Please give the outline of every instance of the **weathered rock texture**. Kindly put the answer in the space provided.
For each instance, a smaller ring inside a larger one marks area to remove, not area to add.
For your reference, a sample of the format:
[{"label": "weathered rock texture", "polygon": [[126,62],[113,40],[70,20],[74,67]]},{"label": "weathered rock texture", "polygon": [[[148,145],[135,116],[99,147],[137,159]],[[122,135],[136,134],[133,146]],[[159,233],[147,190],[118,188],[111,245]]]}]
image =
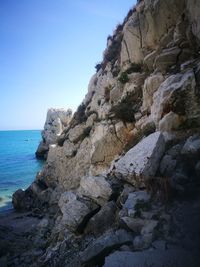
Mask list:
[{"label": "weathered rock texture", "polygon": [[52,108],[48,110],[46,120],[44,125],[44,129],[42,132],[42,140],[38,147],[37,151],[36,152],[36,157],[41,158],[46,158],[49,150],[49,146],[56,143],[57,141],[58,136],[60,136],[63,131],[68,125],[70,121],[72,116],[72,112],[70,109],[66,110],[62,109],[54,109]]},{"label": "weathered rock texture", "polygon": [[[150,266],[158,260],[162,261],[160,266],[171,266],[176,261],[177,251],[192,253],[192,257],[195,261],[194,266],[199,266],[197,255],[200,247],[198,239],[199,232],[200,158],[200,53],[200,5],[198,0],[140,0],[134,8],[130,10],[123,23],[118,25],[112,36],[108,37],[107,47],[103,55],[103,61],[96,66],[97,71],[90,80],[87,94],[70,121],[62,122],[66,127],[61,133],[61,124],[48,117],[43,135],[47,144],[54,143],[49,150],[46,164],[28,190],[16,192],[13,197],[15,207],[21,209],[32,209],[32,213],[46,214],[52,223],[45,234],[41,235],[46,242],[41,246],[42,251],[32,266],[130,266],[133,257],[135,266],[148,266],[144,261],[150,257]],[[60,126],[53,136],[49,124]],[[159,247],[170,249],[159,257]],[[184,260],[180,260],[177,264],[188,266]],[[18,260],[18,266],[24,266]],[[122,251],[114,253],[116,249]],[[140,253],[135,251],[145,251]]]}]

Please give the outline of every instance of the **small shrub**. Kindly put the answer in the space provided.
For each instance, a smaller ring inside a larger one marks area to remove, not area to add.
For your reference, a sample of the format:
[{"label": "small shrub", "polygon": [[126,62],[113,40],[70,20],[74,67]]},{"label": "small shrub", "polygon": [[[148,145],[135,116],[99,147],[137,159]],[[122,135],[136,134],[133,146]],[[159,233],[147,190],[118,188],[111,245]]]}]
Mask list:
[{"label": "small shrub", "polygon": [[129,76],[128,78],[127,72],[122,72],[119,77],[118,80],[123,84],[127,83],[129,80]]},{"label": "small shrub", "polygon": [[133,122],[135,121],[134,117],[134,113],[135,113],[132,107],[133,106],[128,105],[123,101],[118,104],[119,105],[114,106],[111,110],[111,112],[113,112],[116,118],[122,120],[124,122]]},{"label": "small shrub", "polygon": [[97,103],[99,107],[101,104],[101,99],[98,99]]},{"label": "small shrub", "polygon": [[119,37],[113,40],[112,39],[112,43],[108,48],[104,55],[104,60],[105,62],[109,62],[114,63],[118,57],[121,49],[121,41],[122,37],[121,35],[116,37]]},{"label": "small shrub", "polygon": [[102,67],[102,63],[97,63],[95,66],[96,71],[98,72]]},{"label": "small shrub", "polygon": [[86,121],[87,119],[87,117],[85,113],[86,107],[86,105],[82,103],[80,106],[79,104],[79,106],[76,112],[75,112],[73,117],[70,123],[71,128],[72,127],[74,127],[78,124],[80,124]]}]

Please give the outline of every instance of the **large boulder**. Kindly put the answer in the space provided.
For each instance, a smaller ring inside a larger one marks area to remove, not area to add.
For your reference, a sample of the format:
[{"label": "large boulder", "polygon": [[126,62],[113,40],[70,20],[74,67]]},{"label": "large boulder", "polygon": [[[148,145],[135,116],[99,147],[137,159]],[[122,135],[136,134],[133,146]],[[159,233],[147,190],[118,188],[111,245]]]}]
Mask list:
[{"label": "large boulder", "polygon": [[99,207],[93,203],[83,199],[78,199],[76,194],[72,192],[68,191],[69,192],[64,192],[61,196],[59,201],[58,204],[63,215],[61,223],[62,225],[72,231],[76,232],[81,232],[83,231],[86,224],[89,219],[94,213],[98,211]]},{"label": "large boulder", "polygon": [[97,235],[102,234],[113,226],[115,222],[117,207],[114,201],[113,201],[106,203],[100,210],[100,211],[91,218],[88,223],[86,229],[86,233],[91,233],[95,235]]},{"label": "large boulder", "polygon": [[133,236],[129,233],[124,230],[119,230],[117,231],[112,231],[103,235],[90,244],[89,245],[84,251],[80,253],[80,256],[82,263],[92,263],[94,264],[90,266],[95,266],[94,262],[95,263],[98,263],[103,260],[106,255],[107,255],[114,249],[120,248],[122,245],[129,244],[131,245],[133,241]]},{"label": "large boulder", "polygon": [[96,202],[101,205],[108,201],[112,193],[112,190],[110,185],[103,176],[98,176],[94,177],[90,176],[86,176],[82,178],[80,182],[80,186],[79,190],[81,194],[88,197],[92,199]]},{"label": "large boulder", "polygon": [[[191,123],[196,117],[196,122],[199,121],[200,113],[199,102],[199,98],[196,92],[196,83],[194,71],[190,69],[184,73],[180,73],[173,75],[169,76],[160,86],[158,90],[154,93],[153,100],[153,104],[151,107],[151,115],[157,127],[163,129],[163,130],[176,129],[184,123]],[[168,124],[169,122],[170,126]]]},{"label": "large boulder", "polygon": [[122,179],[134,185],[142,185],[149,178],[155,175],[159,165],[160,161],[165,149],[165,143],[164,138],[161,132],[157,132],[152,134],[145,138],[135,146],[126,153],[115,165],[114,172],[117,177]]},{"label": "large boulder", "polygon": [[199,134],[195,134],[197,135],[194,135],[188,138],[182,149],[181,154],[188,157],[194,157],[199,158],[200,154],[200,136]]},{"label": "large boulder", "polygon": [[106,256],[104,267],[139,267],[148,267],[152,266],[157,267],[166,267],[170,266],[183,267],[189,267],[187,266],[197,267],[199,263],[195,261],[189,252],[185,250],[177,249],[173,249],[175,250],[169,250],[163,251],[159,250],[148,251],[148,250],[141,252],[129,252],[127,251],[123,252],[117,251],[107,257]]}]

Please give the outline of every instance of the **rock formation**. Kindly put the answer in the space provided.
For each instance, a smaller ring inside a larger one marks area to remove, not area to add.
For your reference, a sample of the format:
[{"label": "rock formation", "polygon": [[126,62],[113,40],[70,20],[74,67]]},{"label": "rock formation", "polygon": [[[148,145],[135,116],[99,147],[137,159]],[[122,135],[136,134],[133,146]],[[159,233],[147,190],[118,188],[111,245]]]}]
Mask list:
[{"label": "rock formation", "polygon": [[57,140],[57,139],[68,125],[70,121],[72,116],[72,112],[70,109],[66,110],[62,109],[54,109],[52,108],[48,110],[46,120],[44,125],[44,129],[42,132],[42,140],[40,143],[36,152],[36,157],[39,158],[47,158],[47,154],[49,150],[50,145],[56,144]]},{"label": "rock formation", "polygon": [[[102,62],[96,65],[97,72],[92,77],[85,98],[66,127],[49,149],[46,164],[33,183],[24,193],[20,190],[14,194],[13,202],[16,209],[31,209],[34,214],[45,217],[44,227],[38,226],[39,238],[32,233],[30,235],[38,244],[42,243],[42,249],[35,256],[30,253],[26,257],[25,252],[18,256],[18,262],[13,266],[23,266],[25,260],[29,261],[29,266],[104,266],[108,267],[115,266],[142,266],[185,266],[200,266],[198,254],[200,246],[198,236],[199,236],[200,176],[200,59],[200,5],[198,0],[140,0],[136,6],[130,10],[123,23],[118,25],[112,36],[108,37],[107,47],[104,53]],[[37,252],[39,246],[35,245]]]}]

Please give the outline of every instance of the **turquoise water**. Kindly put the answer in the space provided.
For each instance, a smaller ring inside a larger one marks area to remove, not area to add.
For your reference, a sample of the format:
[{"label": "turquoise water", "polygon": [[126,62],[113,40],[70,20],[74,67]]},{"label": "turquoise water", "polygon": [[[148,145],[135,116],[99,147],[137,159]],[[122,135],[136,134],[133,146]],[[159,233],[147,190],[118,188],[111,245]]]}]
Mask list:
[{"label": "turquoise water", "polygon": [[20,188],[25,189],[29,186],[34,179],[37,172],[41,169],[44,162],[35,158],[35,152],[39,143],[41,139],[41,135],[39,130],[34,130],[30,131],[29,130],[25,131],[0,131],[0,211],[4,211],[12,208],[11,200],[13,192]]}]

